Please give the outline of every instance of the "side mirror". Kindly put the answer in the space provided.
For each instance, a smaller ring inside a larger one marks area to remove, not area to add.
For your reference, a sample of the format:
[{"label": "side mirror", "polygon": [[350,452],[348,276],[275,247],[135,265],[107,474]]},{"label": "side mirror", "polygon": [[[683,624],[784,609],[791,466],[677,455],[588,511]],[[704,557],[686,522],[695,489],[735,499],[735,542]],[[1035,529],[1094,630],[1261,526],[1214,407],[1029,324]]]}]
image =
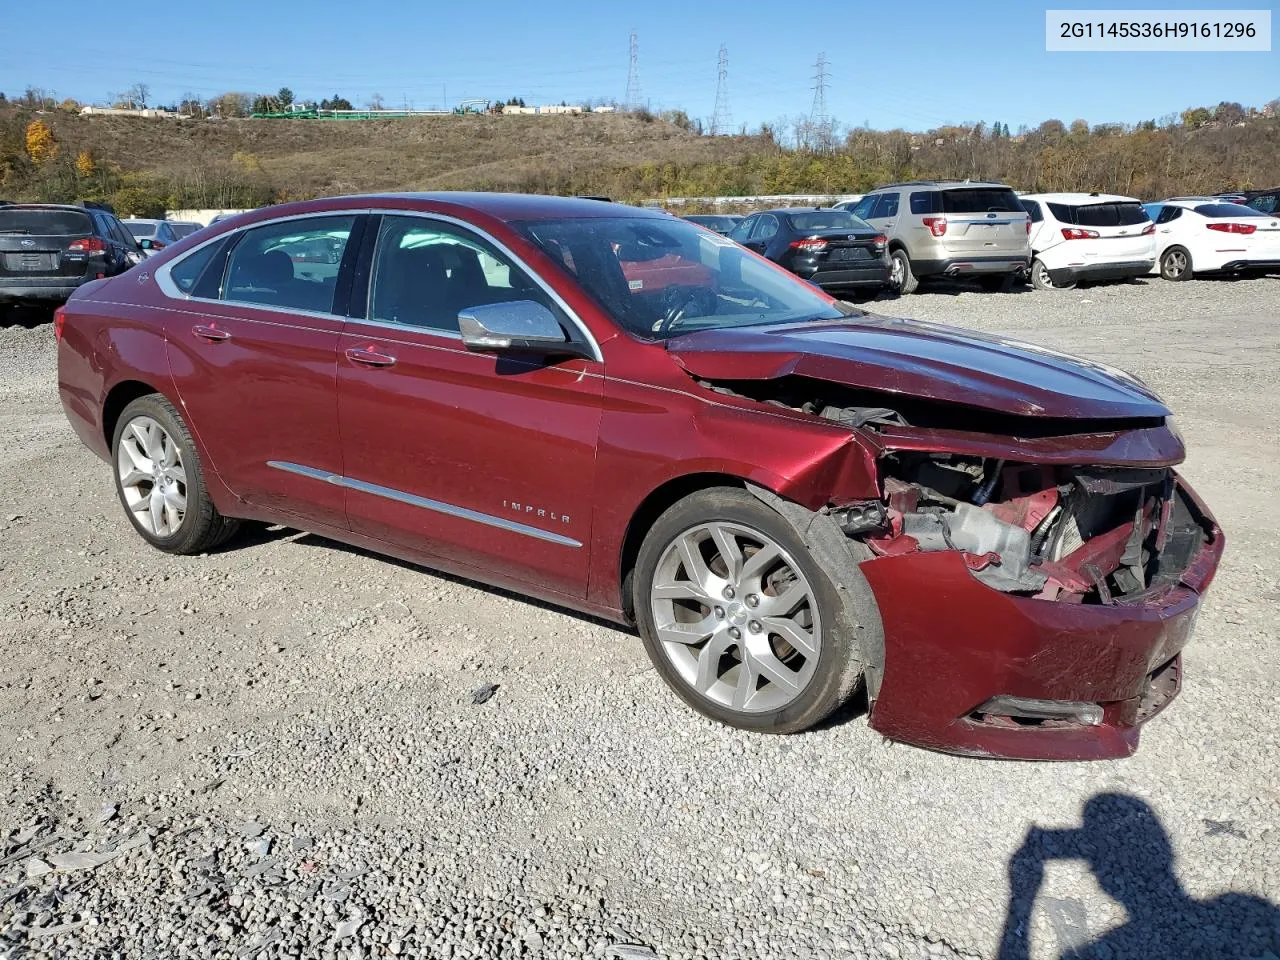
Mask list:
[{"label": "side mirror", "polygon": [[580,346],[568,341],[560,324],[547,308],[533,301],[521,300],[466,308],[458,313],[459,328],[464,345],[470,350],[478,352],[496,352],[519,351],[549,355],[559,354],[579,355],[583,352]]},{"label": "side mirror", "polygon": [[148,238],[145,238],[138,241],[139,248],[143,250],[148,250],[152,249],[153,244],[152,240]]}]

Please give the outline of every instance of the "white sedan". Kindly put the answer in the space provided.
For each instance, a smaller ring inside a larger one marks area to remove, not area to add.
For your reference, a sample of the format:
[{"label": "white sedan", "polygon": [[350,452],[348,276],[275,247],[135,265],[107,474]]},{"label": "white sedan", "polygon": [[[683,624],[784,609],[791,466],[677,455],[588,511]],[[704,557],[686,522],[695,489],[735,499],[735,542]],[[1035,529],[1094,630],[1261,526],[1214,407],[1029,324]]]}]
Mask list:
[{"label": "white sedan", "polygon": [[1071,289],[1077,282],[1133,279],[1150,273],[1156,262],[1155,227],[1137,198],[1096,193],[1021,194],[1019,201],[1031,219],[1029,238],[1032,250],[1031,281],[1037,289]]},{"label": "white sedan", "polygon": [[1156,224],[1158,271],[1166,280],[1187,280],[1198,273],[1280,272],[1280,218],[1245,206],[1210,197],[1172,198],[1159,204],[1147,204],[1145,208]]}]

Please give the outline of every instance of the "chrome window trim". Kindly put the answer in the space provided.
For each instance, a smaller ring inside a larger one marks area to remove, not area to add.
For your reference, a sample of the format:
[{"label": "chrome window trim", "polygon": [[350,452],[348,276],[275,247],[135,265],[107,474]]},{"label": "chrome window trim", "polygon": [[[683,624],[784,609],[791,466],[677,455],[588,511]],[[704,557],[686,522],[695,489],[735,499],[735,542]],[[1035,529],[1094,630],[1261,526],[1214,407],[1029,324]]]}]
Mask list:
[{"label": "chrome window trim", "polygon": [[307,466],[287,462],[267,460],[267,466],[294,474],[454,517],[467,520],[563,546],[581,548],[583,544],[575,539],[501,517],[458,506]]},{"label": "chrome window trim", "polygon": [[[479,236],[505,256],[537,285],[563,312],[592,353],[590,359],[603,363],[603,357],[598,341],[578,314],[527,262],[496,237],[471,222],[445,214],[428,211],[378,207],[359,208],[288,215],[256,222],[226,233],[221,233],[196,245],[179,257],[165,263],[153,273],[156,283],[164,294],[172,299],[229,306],[239,305],[282,313],[321,318],[394,330],[423,332],[447,339],[461,341],[461,334],[431,328],[363,318],[347,317],[332,313],[286,308],[235,300],[194,297],[177,287],[170,275],[172,268],[206,246],[236,233],[284,222],[324,217],[372,215],[417,217],[449,224]],[[368,283],[372,283],[374,270],[370,269]],[[366,295],[366,313],[369,301]]]}]

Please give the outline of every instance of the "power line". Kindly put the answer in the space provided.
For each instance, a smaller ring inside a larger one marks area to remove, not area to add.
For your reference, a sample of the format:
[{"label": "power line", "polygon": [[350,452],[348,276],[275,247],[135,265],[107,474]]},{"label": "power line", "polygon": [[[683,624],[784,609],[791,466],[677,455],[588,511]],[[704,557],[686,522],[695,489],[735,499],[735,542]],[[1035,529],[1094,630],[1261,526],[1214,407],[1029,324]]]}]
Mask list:
[{"label": "power line", "polygon": [[711,127],[711,135],[732,134],[732,119],[729,103],[728,82],[727,78],[728,62],[727,47],[723,44],[719,47],[718,60],[718,76],[715,103]]},{"label": "power line", "polygon": [[638,68],[638,36],[636,30],[632,28],[629,39],[629,66],[625,102],[625,106],[631,109],[638,109],[641,105],[641,95]]}]

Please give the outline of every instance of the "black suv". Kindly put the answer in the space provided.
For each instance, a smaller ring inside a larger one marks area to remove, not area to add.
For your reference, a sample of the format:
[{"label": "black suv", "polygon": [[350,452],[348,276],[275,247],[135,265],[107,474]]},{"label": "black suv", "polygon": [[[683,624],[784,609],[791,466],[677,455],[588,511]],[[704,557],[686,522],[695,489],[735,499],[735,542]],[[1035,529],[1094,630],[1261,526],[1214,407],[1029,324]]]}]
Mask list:
[{"label": "black suv", "polygon": [[142,255],[136,240],[109,209],[85,203],[74,205],[44,204],[8,204],[0,207],[0,308],[26,303],[52,307],[64,302],[81,285],[92,280],[120,274],[142,260]]}]

